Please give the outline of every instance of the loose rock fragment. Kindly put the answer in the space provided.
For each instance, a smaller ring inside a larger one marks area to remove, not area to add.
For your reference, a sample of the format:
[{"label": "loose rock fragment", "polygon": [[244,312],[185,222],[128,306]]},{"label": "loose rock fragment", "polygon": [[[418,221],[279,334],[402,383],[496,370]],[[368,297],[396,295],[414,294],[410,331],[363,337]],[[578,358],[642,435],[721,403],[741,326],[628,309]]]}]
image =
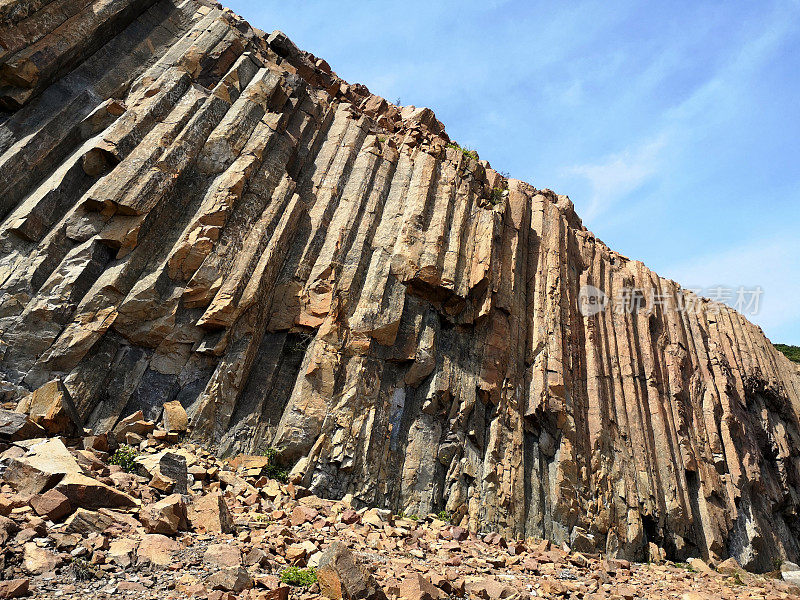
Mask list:
[{"label": "loose rock fragment", "polygon": [[332,600],[385,600],[386,596],[372,575],[360,565],[352,552],[339,542],[333,542],[320,558],[317,573],[321,593],[326,597]]}]

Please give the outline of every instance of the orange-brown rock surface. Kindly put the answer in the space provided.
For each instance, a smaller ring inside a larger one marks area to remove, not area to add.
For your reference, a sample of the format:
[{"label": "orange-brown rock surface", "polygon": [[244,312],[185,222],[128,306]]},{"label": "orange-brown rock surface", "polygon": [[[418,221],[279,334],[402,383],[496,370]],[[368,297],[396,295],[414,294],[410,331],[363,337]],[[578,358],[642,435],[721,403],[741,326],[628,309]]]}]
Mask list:
[{"label": "orange-brown rock surface", "polygon": [[[462,527],[519,538],[534,536],[636,560],[661,551],[673,559],[734,557],[747,568],[768,571],[778,559],[800,560],[800,375],[755,326],[729,307],[709,303],[607,247],[584,228],[568,198],[503,176],[451,142],[430,109],[396,106],[338,78],[324,61],[299,50],[282,33],[264,34],[217,4],[196,0],[1,0],[0,13],[0,371],[3,399],[29,405],[28,393],[47,385],[39,397],[62,394],[64,420],[103,434],[134,412],[157,421],[165,403],[178,401],[187,411],[189,435],[224,455],[278,448],[296,483],[318,495],[418,514],[447,510]],[[654,290],[630,312],[608,310],[586,317],[578,307],[580,289],[592,284],[613,298],[622,289]],[[6,419],[2,430],[37,426],[35,421]],[[134,441],[150,432],[125,429]]]}]

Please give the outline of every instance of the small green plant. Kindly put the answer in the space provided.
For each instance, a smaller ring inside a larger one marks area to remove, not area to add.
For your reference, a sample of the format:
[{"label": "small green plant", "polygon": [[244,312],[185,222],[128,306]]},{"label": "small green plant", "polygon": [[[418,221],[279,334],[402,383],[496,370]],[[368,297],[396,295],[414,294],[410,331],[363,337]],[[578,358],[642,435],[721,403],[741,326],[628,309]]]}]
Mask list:
[{"label": "small green plant", "polygon": [[494,206],[498,205],[503,199],[504,188],[496,187],[491,190],[490,198],[489,199],[490,203]]},{"label": "small green plant", "polygon": [[109,464],[120,466],[125,472],[133,472],[135,468],[135,463],[138,453],[132,446],[126,445],[121,445],[109,459]]},{"label": "small green plant", "polygon": [[477,151],[467,148],[462,147],[458,144],[454,142],[447,143],[447,148],[452,148],[460,150],[465,157],[471,158],[477,161],[479,158]]},{"label": "small green plant", "polygon": [[450,523],[452,518],[451,514],[447,511],[446,510],[442,510],[437,514],[437,518],[447,523]]},{"label": "small green plant", "polygon": [[285,584],[300,587],[308,587],[317,582],[316,568],[301,568],[292,566],[285,569],[280,575],[280,581]]},{"label": "small green plant", "polygon": [[741,586],[745,585],[744,581],[742,579],[741,575],[738,571],[733,573],[732,578],[732,582],[734,585]]},{"label": "small green plant", "polygon": [[262,452],[263,456],[267,457],[268,463],[265,469],[265,475],[270,478],[277,480],[283,483],[287,483],[290,470],[282,465],[280,463],[280,453],[278,449],[270,447]]},{"label": "small green plant", "polygon": [[401,511],[398,516],[402,519],[408,519],[414,521],[418,521],[418,517],[416,514],[410,513],[412,514],[407,514],[403,511]]},{"label": "small green plant", "polygon": [[387,137],[385,136],[377,136],[377,139],[379,143],[384,143],[387,141]]},{"label": "small green plant", "polygon": [[773,559],[773,565],[775,570],[780,570],[783,563],[784,562],[782,558],[777,557]]},{"label": "small green plant", "polygon": [[255,522],[264,523],[271,523],[271,519],[269,516],[262,513],[258,513],[254,515],[253,519]]},{"label": "small green plant", "polygon": [[82,558],[77,558],[72,561],[71,565],[72,571],[76,581],[89,581],[100,577],[100,573],[98,569]]}]

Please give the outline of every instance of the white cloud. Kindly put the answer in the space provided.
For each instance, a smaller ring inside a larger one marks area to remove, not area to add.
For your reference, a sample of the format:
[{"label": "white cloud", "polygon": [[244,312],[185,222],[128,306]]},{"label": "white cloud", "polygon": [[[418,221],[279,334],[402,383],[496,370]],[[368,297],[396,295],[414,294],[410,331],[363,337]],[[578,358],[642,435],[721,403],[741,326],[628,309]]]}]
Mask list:
[{"label": "white cloud", "polygon": [[[756,71],[773,56],[787,36],[793,31],[792,25],[797,19],[788,19],[778,12],[770,21],[762,35],[754,37],[704,82],[696,87],[692,93],[661,114],[650,133],[621,151],[608,154],[595,162],[570,167],[563,173],[585,179],[590,189],[589,205],[581,209],[582,218],[590,225],[633,192],[657,177],[669,177],[666,161],[669,156],[677,157],[693,143],[694,135],[702,135],[715,125],[725,126],[741,101],[741,94]],[[659,80],[667,80],[679,62],[673,54],[666,53],[638,78],[628,86],[632,93],[639,95],[647,93]]]}]

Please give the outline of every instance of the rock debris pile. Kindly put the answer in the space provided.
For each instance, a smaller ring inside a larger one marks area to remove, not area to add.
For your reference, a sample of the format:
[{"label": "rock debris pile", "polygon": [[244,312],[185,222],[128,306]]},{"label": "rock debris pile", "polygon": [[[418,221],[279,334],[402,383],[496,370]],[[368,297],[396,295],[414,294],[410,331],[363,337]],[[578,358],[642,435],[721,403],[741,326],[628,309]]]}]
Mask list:
[{"label": "rock debris pile", "polygon": [[[240,455],[224,461],[195,444],[179,441],[186,429],[168,430],[168,422],[183,421],[175,413],[157,427],[137,413],[111,434],[76,436],[73,427],[71,434],[40,439],[34,418],[4,410],[0,414],[2,445],[0,491],[0,598],[191,598],[215,600],[286,600],[290,598],[345,600],[524,600],[528,598],[599,599],[679,598],[683,600],[752,599],[780,600],[800,594],[800,568],[785,563],[784,574],[750,575],[733,558],[712,566],[697,558],[681,565],[664,560],[655,548],[651,564],[637,564],[537,539],[513,540],[496,533],[478,535],[450,522],[447,515],[396,515],[383,508],[354,509],[349,499],[328,500],[312,495],[306,487],[269,478],[272,456]],[[136,448],[117,442],[136,442]],[[59,405],[47,414],[59,413]]]}]

